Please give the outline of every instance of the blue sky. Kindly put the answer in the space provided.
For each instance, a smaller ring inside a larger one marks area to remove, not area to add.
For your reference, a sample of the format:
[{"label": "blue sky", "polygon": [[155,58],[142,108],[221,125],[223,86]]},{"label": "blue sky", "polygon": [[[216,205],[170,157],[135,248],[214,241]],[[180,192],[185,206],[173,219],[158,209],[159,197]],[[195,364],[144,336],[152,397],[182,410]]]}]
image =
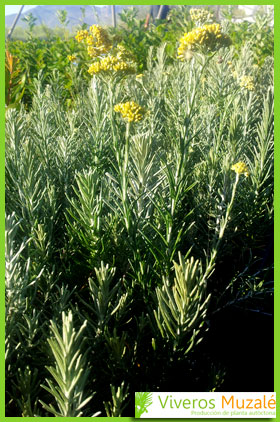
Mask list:
[{"label": "blue sky", "polygon": [[[18,12],[21,6],[19,5],[5,5],[5,15],[13,14]],[[24,12],[28,11],[28,10],[33,8],[37,6],[33,5],[25,5],[23,11]]]}]

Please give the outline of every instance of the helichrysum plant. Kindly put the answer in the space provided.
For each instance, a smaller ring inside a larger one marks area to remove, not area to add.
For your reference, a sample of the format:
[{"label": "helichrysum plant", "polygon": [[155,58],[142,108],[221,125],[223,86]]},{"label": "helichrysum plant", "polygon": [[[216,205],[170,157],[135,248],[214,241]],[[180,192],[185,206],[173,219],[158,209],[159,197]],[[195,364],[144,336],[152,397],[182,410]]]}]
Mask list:
[{"label": "helichrysum plant", "polygon": [[238,162],[233,165],[232,165],[231,169],[234,170],[237,175],[243,174],[247,177],[249,176],[249,172],[247,167],[245,163],[243,162]]},{"label": "helichrysum plant", "polygon": [[120,73],[126,74],[135,73],[135,69],[134,65],[130,63],[120,59],[115,56],[109,55],[94,63],[89,67],[88,71],[91,75],[96,74],[103,73],[107,73],[115,74],[113,73],[122,74]]},{"label": "helichrysum plant", "polygon": [[244,88],[250,91],[253,91],[255,89],[253,77],[251,76],[242,76],[240,80],[240,87]]},{"label": "helichrysum plant", "polygon": [[105,29],[98,25],[92,25],[89,30],[90,31],[85,30],[81,30],[77,32],[76,38],[78,42],[85,42],[88,46],[88,54],[92,57],[97,57],[108,52],[112,46],[108,33]]},{"label": "helichrysum plant", "polygon": [[[63,59],[72,77],[71,104],[65,93],[65,77],[59,69],[49,70],[47,83],[43,72],[36,73],[30,105],[6,110],[6,196],[6,416],[87,417],[96,415],[112,417],[133,416],[134,392],[184,388],[194,391],[214,391],[219,384],[219,370],[228,386],[231,382],[222,362],[221,346],[212,336],[223,309],[242,308],[242,322],[248,323],[243,314],[261,317],[265,313],[265,328],[271,312],[272,282],[271,238],[273,231],[273,57],[262,56],[260,68],[253,67],[255,56],[250,43],[241,44],[238,52],[218,23],[213,23],[205,12],[191,11],[192,21],[187,10],[178,25],[183,34],[178,53],[182,60],[177,60],[175,44],[179,37],[173,22],[174,34],[162,32],[167,44],[151,48],[143,64],[134,75],[134,58],[123,45],[133,45],[133,34],[123,31],[129,39],[127,44],[96,24],[87,30],[84,24],[74,40],[62,46]],[[136,416],[149,410],[150,399],[148,394],[139,399]],[[149,30],[150,44],[165,26]],[[127,25],[135,31],[135,16],[127,12]],[[178,384],[182,372],[184,385]],[[170,36],[174,46],[170,51]],[[92,75],[89,83],[88,66]]]},{"label": "helichrysum plant", "polygon": [[125,402],[128,396],[128,389],[124,382],[122,382],[122,383],[116,390],[115,386],[111,385],[112,401],[110,401],[106,403],[104,403],[106,411],[107,417],[121,417],[123,413],[123,409],[126,407],[127,403]]},{"label": "helichrysum plant", "polygon": [[92,398],[92,395],[85,394],[85,386],[89,376],[89,369],[86,364],[86,357],[85,353],[82,349],[84,341],[83,333],[86,326],[86,321],[77,332],[74,327],[73,315],[70,310],[68,314],[62,313],[62,331],[61,335],[55,322],[51,321],[51,329],[53,337],[47,339],[53,355],[55,364],[47,368],[53,379],[47,379],[48,386],[41,386],[50,393],[54,397],[57,408],[52,404],[46,404],[42,402],[44,408],[55,416],[64,417],[79,417],[83,415],[83,409]]},{"label": "helichrysum plant", "polygon": [[186,260],[179,252],[179,263],[174,262],[175,275],[173,283],[168,278],[164,278],[162,287],[156,288],[157,304],[157,308],[154,312],[158,327],[162,336],[172,343],[174,352],[181,349],[186,354],[197,343],[202,339],[198,336],[205,320],[210,295],[206,293],[206,282],[200,262],[193,259],[193,257]]},{"label": "helichrysum plant", "polygon": [[229,46],[231,42],[230,38],[225,34],[221,30],[220,24],[212,23],[214,24],[204,25],[201,27],[195,28],[190,32],[184,34],[180,40],[180,44],[178,50],[178,58],[183,60],[189,52],[197,51],[202,51],[206,52],[218,50],[219,48]]},{"label": "helichrysum plant", "polygon": [[108,263],[106,267],[102,261],[100,268],[95,268],[96,277],[88,279],[91,299],[92,303],[90,301],[86,306],[94,312],[95,316],[92,321],[95,326],[96,336],[103,336],[106,328],[109,326],[109,322],[114,314],[117,310],[122,311],[125,305],[127,297],[127,294],[121,294],[120,284],[121,286],[121,280],[113,282],[116,268],[109,268]]},{"label": "helichrysum plant", "polygon": [[77,58],[75,55],[68,55],[67,57],[70,62],[75,62]]},{"label": "helichrysum plant", "polygon": [[191,8],[190,11],[189,10],[191,20],[195,22],[197,25],[198,26],[205,24],[207,22],[211,22],[213,17],[213,13],[205,9],[201,9]]},{"label": "helichrysum plant", "polygon": [[128,122],[138,122],[143,119],[145,112],[144,108],[142,107],[138,104],[133,101],[129,101],[125,103],[120,103],[114,106],[115,113],[116,112],[117,112],[121,113],[122,117]]},{"label": "helichrysum plant", "polygon": [[114,46],[106,29],[98,25],[92,25],[89,29],[89,31],[83,29],[77,32],[76,39],[79,43],[83,43],[87,45],[87,52],[91,59],[95,59],[93,63],[89,66],[88,72],[92,75],[123,76],[137,72],[136,71],[135,62],[131,54],[120,44]]}]

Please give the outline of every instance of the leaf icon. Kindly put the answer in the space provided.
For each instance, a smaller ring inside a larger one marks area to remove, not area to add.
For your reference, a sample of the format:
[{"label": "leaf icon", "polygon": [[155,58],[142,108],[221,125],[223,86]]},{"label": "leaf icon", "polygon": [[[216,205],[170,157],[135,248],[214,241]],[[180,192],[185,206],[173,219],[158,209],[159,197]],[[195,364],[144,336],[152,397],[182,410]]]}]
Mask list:
[{"label": "leaf icon", "polygon": [[146,392],[136,392],[135,395],[135,418],[140,418],[141,416],[144,412],[148,412],[147,407],[151,405],[152,403],[152,393]]}]

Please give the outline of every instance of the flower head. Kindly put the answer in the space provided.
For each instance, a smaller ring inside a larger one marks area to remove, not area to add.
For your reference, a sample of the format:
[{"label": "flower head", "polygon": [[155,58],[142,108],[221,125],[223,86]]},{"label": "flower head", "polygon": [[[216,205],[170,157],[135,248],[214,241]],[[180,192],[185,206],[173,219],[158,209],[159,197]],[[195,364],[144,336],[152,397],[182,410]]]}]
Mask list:
[{"label": "flower head", "polygon": [[224,46],[230,45],[231,41],[229,37],[221,32],[221,28],[219,24],[209,24],[211,25],[206,25],[194,29],[190,32],[184,34],[184,35],[180,40],[180,44],[178,50],[178,57],[182,60],[187,56],[190,50],[194,51],[201,48],[205,51],[213,51],[218,49]]},{"label": "flower head", "polygon": [[253,77],[249,76],[242,76],[240,82],[240,87],[244,87],[246,89],[250,91],[253,91],[255,88],[253,81]]},{"label": "flower head", "polygon": [[82,42],[83,41],[87,38],[88,34],[88,31],[86,30],[80,30],[79,32],[78,30],[76,37],[74,38],[76,38],[78,42]]},{"label": "flower head", "polygon": [[124,103],[120,103],[116,105],[115,105],[114,109],[116,112],[120,112],[123,118],[129,122],[137,122],[143,119],[145,112],[144,108],[139,105],[133,101],[131,101]]},{"label": "flower head", "polygon": [[109,38],[109,36],[106,30],[100,26],[98,25],[92,25],[90,28],[91,35],[87,38],[87,44],[92,48],[88,48],[88,52],[91,57],[96,57],[102,54],[106,54],[112,47],[112,44]]},{"label": "flower head", "polygon": [[89,67],[88,72],[93,75],[93,74],[97,74],[102,72],[109,73],[117,73],[128,74],[136,72],[134,66],[130,63],[123,61],[119,60],[116,56],[108,55],[99,61],[94,63]]},{"label": "flower head", "polygon": [[205,9],[194,8],[190,9],[190,16],[192,21],[202,23],[209,21],[211,21],[213,14],[207,10]]},{"label": "flower head", "polygon": [[75,62],[77,58],[75,55],[68,55],[67,57],[70,62]]},{"label": "flower head", "polygon": [[243,162],[238,162],[233,165],[232,164],[231,170],[234,170],[236,174],[245,174],[246,178],[247,177],[249,176],[249,172],[247,167],[245,163]]},{"label": "flower head", "polygon": [[92,57],[97,57],[108,52],[112,48],[112,44],[109,38],[109,36],[106,30],[98,25],[92,25],[89,30],[90,31],[84,30],[78,31],[76,38],[78,42],[85,42],[88,46],[88,54]]}]

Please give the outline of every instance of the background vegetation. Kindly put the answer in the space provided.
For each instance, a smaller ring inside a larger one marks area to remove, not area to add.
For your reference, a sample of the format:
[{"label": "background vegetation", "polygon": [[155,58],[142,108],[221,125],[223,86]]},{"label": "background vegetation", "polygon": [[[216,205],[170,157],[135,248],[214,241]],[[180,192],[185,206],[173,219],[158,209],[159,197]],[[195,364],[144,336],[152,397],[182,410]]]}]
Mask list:
[{"label": "background vegetation", "polygon": [[[46,85],[53,71],[56,70],[63,81],[69,105],[74,94],[77,81],[73,82],[73,76],[67,56],[74,54],[78,57],[76,64],[79,72],[83,74],[83,79],[90,79],[87,70],[90,62],[84,45],[78,44],[74,39],[75,32],[68,30],[69,22],[66,11],[60,10],[57,18],[60,22],[60,27],[50,28],[45,25],[37,25],[37,19],[29,12],[25,18],[26,30],[18,26],[13,35],[13,40],[7,42],[7,50],[12,57],[12,63],[7,56],[6,67],[6,105],[15,107],[22,102],[28,106],[31,104],[32,93],[34,78],[37,78],[38,71],[42,69],[43,84]],[[147,68],[147,58],[150,47],[154,47],[154,60],[157,48],[162,42],[166,43],[166,52],[168,63],[172,63],[177,53],[177,44],[179,39],[184,33],[190,31],[196,24],[191,20],[189,11],[192,6],[176,6],[170,10],[169,19],[150,23],[148,31],[144,26],[146,10],[141,10],[141,17],[139,17],[139,9],[133,8],[124,9],[118,16],[119,23],[116,28],[108,27],[110,34],[133,54],[134,58],[137,63],[139,72]],[[236,12],[233,8],[224,6],[220,11],[221,18],[232,41],[235,48],[235,56],[237,57],[243,44],[247,40],[253,55],[253,63],[261,66],[267,56],[273,56],[273,26],[271,26],[272,15],[265,13],[261,10],[256,14],[254,22],[244,21],[240,23],[235,22]],[[88,28],[90,26],[81,20],[80,24],[76,26],[76,30]],[[213,10],[214,19],[217,13]]]}]

